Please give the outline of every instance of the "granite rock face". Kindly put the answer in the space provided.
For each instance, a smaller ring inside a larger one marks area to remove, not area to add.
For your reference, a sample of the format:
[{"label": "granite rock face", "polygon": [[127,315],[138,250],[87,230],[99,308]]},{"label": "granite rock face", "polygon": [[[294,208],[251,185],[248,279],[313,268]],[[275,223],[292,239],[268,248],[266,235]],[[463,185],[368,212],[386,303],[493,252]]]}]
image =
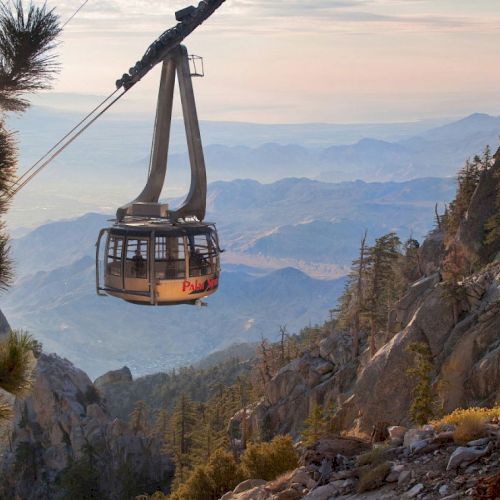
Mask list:
[{"label": "granite rock face", "polygon": [[4,487],[10,487],[12,493],[23,499],[42,499],[57,498],[58,491],[53,489],[59,476],[68,466],[82,458],[91,450],[95,466],[107,480],[102,486],[103,490],[115,495],[123,489],[123,471],[126,467],[130,476],[141,475],[141,481],[150,484],[165,482],[165,478],[172,470],[172,465],[159,446],[151,438],[131,432],[127,423],[110,417],[98,391],[85,373],[73,366],[70,362],[55,355],[41,354],[34,371],[34,381],[31,393],[27,398],[15,402],[15,416],[8,445],[3,449],[1,465],[5,476]]},{"label": "granite rock face", "polygon": [[271,435],[285,432],[298,436],[312,404],[333,402],[337,410],[338,428],[366,438],[378,423],[385,422],[389,425],[409,425],[408,412],[411,403],[413,382],[405,373],[407,368],[413,363],[413,356],[405,350],[413,342],[424,342],[429,346],[434,366],[434,382],[437,387],[445,387],[442,397],[444,408],[448,412],[458,407],[473,404],[494,404],[500,401],[499,377],[500,371],[500,262],[494,261],[477,273],[467,278],[463,283],[466,299],[458,305],[459,321],[455,324],[452,307],[445,298],[438,274],[434,273],[414,284],[396,306],[392,324],[398,324],[401,329],[380,347],[372,359],[366,350],[356,361],[350,355],[350,338],[344,334],[335,332],[321,343],[318,352],[307,353],[282,368],[269,383],[264,398],[251,412],[252,426],[256,429],[269,426]]}]

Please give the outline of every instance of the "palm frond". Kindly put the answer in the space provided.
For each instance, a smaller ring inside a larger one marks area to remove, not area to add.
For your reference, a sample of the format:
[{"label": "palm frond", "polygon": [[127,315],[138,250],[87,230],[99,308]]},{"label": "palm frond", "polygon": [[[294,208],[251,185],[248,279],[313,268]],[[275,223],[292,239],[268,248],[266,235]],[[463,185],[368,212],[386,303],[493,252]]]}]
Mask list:
[{"label": "palm frond", "polygon": [[30,103],[21,96],[27,93],[49,88],[54,75],[59,68],[52,50],[55,46],[55,41],[61,30],[58,17],[53,10],[48,10],[46,5],[38,7],[30,3],[25,11],[22,0],[16,0],[11,3],[0,3],[0,106],[5,111],[24,111]]}]

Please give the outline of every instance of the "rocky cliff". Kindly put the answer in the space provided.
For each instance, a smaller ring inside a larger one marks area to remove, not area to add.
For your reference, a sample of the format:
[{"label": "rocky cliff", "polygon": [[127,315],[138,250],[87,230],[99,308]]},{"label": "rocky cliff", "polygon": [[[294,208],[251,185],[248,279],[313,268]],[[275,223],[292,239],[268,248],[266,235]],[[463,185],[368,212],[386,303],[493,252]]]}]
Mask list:
[{"label": "rocky cliff", "polygon": [[[3,485],[2,498],[43,499],[52,499],[74,494],[76,488],[83,494],[99,494],[106,498],[127,498],[132,495],[156,490],[168,484],[168,476],[173,471],[168,457],[163,454],[158,442],[139,433],[135,434],[124,421],[110,417],[98,391],[84,372],[74,367],[70,362],[55,355],[42,354],[37,361],[33,376],[34,380],[31,393],[26,399],[15,402],[15,416],[9,441],[2,454]],[[94,478],[93,485],[87,482]]]},{"label": "rocky cliff", "polygon": [[496,209],[496,184],[500,171],[500,154],[497,152],[495,165],[482,175],[467,212],[452,242],[462,248],[476,270],[460,282],[460,299],[453,305],[447,296],[441,270],[451,238],[439,229],[433,230],[419,249],[419,263],[423,277],[410,286],[391,312],[388,332],[379,335],[376,354],[370,358],[368,348],[356,359],[351,356],[352,348],[350,335],[335,330],[315,348],[282,368],[267,385],[264,398],[252,410],[252,428],[261,434],[290,433],[297,437],[312,404],[334,404],[337,409],[336,417],[338,428],[347,433],[367,437],[378,423],[407,424],[414,382],[405,372],[415,359],[406,349],[413,342],[423,342],[428,346],[432,355],[434,390],[446,412],[462,406],[499,404],[500,400],[500,259],[500,242],[484,245],[484,225]]}]

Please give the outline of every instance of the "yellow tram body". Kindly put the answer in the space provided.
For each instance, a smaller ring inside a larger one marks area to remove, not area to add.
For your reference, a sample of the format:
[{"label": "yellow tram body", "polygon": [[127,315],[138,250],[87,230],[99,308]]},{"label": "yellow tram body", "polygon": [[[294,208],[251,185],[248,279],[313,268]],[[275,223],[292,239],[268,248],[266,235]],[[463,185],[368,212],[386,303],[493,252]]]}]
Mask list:
[{"label": "yellow tram body", "polygon": [[97,244],[97,293],[109,295],[137,304],[152,305],[195,304],[218,290],[220,271],[219,244],[215,225],[207,223],[184,223],[174,225],[168,222],[146,220],[136,222],[118,223],[111,227],[101,231]]}]

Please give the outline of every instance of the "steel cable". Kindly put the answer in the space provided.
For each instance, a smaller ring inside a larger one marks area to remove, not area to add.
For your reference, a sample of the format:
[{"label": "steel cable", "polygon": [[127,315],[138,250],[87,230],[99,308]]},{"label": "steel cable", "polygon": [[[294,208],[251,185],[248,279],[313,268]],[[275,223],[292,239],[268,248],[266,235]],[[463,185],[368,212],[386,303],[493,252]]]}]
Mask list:
[{"label": "steel cable", "polygon": [[[26,172],[18,180],[9,190],[5,199],[10,199],[64,150],[67,147],[101,116],[125,94],[128,90],[125,90],[115,98],[95,115],[88,123],[81,127],[93,114],[115,95],[118,90],[117,89],[105,99],[74,127],[55,145],[44,155]],[[60,145],[59,149],[56,147]]]}]

